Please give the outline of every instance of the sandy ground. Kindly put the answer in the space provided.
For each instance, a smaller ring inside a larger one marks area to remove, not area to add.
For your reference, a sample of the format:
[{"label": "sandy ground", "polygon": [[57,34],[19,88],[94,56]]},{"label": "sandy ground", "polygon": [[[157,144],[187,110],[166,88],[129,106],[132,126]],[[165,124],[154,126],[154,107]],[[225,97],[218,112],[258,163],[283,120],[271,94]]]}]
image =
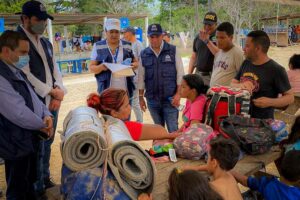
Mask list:
[{"label": "sandy ground", "polygon": [[[50,165],[51,174],[53,179],[55,183],[60,183],[60,173],[62,162],[60,151],[60,136],[59,132],[62,131],[62,127],[63,121],[65,117],[70,110],[75,108],[81,105],[85,105],[85,101],[88,94],[96,91],[96,83],[93,74],[84,73],[86,74],[66,75],[63,77],[64,84],[68,90],[68,94],[66,95],[61,107],[59,115],[59,120],[55,140],[52,146],[51,167]],[[288,64],[288,59],[295,53],[300,53],[300,46],[291,46],[293,47],[279,48],[271,47],[269,55],[275,60],[283,66],[287,68]],[[3,190],[6,188],[4,170],[3,164],[0,168],[0,189]],[[144,123],[153,123],[148,111],[144,116]],[[149,144],[150,146],[152,142],[146,141],[141,143],[144,148],[149,148]],[[270,172],[277,173],[273,165],[268,165],[268,171]],[[185,69],[189,61],[185,59]],[[134,120],[134,114],[133,117]]]}]

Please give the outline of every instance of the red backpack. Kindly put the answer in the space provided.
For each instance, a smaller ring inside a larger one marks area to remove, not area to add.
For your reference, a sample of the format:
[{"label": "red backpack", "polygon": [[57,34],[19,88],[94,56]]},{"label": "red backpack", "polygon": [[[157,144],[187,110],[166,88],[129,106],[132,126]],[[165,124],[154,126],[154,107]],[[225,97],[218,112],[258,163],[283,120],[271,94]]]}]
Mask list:
[{"label": "red backpack", "polygon": [[223,86],[216,86],[210,88],[207,93],[207,101],[205,109],[205,124],[210,125],[214,130],[219,131],[220,117],[230,116],[232,115],[241,114],[245,116],[248,116],[250,104],[250,94],[247,90],[242,90],[239,88],[234,88]]}]

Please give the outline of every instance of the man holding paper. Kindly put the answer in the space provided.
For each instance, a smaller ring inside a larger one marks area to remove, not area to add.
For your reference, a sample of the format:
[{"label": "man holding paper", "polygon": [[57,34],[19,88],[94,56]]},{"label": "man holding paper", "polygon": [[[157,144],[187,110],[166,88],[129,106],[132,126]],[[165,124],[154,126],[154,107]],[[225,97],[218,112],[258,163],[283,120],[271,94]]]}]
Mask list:
[{"label": "man holding paper", "polygon": [[128,42],[120,40],[120,20],[111,18],[106,20],[104,25],[107,39],[98,42],[94,44],[92,52],[90,65],[89,67],[90,71],[94,73],[97,81],[98,91],[99,94],[104,90],[110,87],[114,88],[123,89],[128,91],[130,97],[132,97],[135,87],[133,81],[133,77],[134,73],[129,74],[124,65],[131,65],[132,70],[138,68],[138,63],[133,54],[131,44]]}]

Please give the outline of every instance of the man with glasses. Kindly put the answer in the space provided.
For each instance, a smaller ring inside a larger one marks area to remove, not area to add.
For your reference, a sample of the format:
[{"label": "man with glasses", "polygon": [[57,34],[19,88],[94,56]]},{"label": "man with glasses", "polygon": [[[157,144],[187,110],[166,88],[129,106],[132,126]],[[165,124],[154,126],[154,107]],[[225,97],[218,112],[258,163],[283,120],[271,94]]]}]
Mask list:
[{"label": "man with glasses", "polygon": [[[167,128],[170,133],[178,130],[178,107],[180,103],[179,86],[181,83],[182,77],[184,73],[182,61],[175,46],[163,41],[162,28],[160,24],[153,24],[148,27],[147,35],[150,45],[141,52],[140,65],[138,75],[139,99],[141,108],[144,112],[148,106],[151,116],[155,124],[159,124],[163,126],[167,125]],[[145,95],[147,102],[147,107],[144,98]]]},{"label": "man with glasses", "polygon": [[196,74],[199,74],[202,78],[204,82],[205,85],[209,85],[210,82],[213,65],[214,60],[214,56],[218,51],[219,50],[217,46],[216,45],[216,39],[215,35],[217,26],[217,17],[216,13],[212,12],[209,12],[205,14],[203,22],[204,26],[204,29],[199,32],[195,38],[193,44],[193,51],[192,55],[190,59],[188,72],[189,74],[193,73],[195,68],[196,68]]}]

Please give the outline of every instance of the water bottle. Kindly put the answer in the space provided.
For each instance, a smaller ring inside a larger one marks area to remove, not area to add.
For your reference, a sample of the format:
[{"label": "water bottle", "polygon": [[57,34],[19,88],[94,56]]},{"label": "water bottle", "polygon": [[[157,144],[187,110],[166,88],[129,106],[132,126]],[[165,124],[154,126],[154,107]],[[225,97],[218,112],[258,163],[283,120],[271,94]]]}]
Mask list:
[{"label": "water bottle", "polygon": [[[176,107],[178,111],[183,111],[183,110],[185,106],[181,104],[177,107]],[[173,97],[169,97],[168,99],[172,104],[173,98]]]}]

